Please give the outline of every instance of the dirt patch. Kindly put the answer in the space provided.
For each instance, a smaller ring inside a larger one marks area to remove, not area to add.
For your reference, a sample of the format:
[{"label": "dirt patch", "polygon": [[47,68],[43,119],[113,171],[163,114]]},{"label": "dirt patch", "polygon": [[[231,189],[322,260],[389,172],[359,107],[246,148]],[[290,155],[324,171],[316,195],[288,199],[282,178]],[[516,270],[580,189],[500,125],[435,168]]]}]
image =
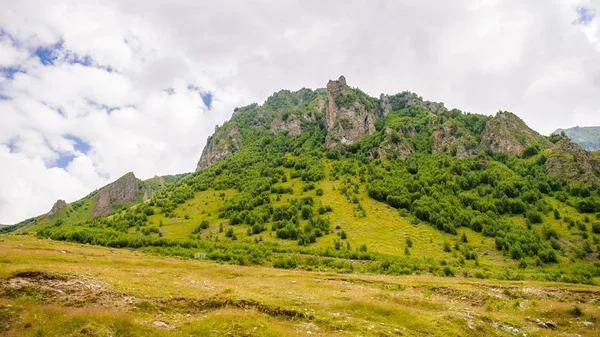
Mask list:
[{"label": "dirt patch", "polygon": [[29,301],[63,306],[80,307],[91,305],[97,305],[114,308],[123,308],[127,310],[135,310],[143,307],[150,306],[161,311],[176,311],[188,314],[194,314],[229,307],[242,309],[253,310],[273,316],[293,318],[313,318],[310,314],[280,307],[273,307],[251,300],[237,300],[219,297],[204,299],[196,299],[182,298],[164,299],[132,296],[111,290],[107,284],[89,277],[75,277],[37,272],[22,272],[8,278],[0,279],[0,297],[9,298],[18,298]]},{"label": "dirt patch", "polygon": [[116,307],[122,307],[127,306],[134,302],[135,298],[109,289],[106,284],[97,280],[87,277],[71,277],[63,275],[52,274],[40,272],[22,272],[5,279],[0,279],[0,297],[11,298],[19,298],[30,301],[57,305],[79,307],[93,304],[98,305]]},{"label": "dirt patch", "polygon": [[468,290],[464,290],[450,287],[438,286],[417,286],[413,287],[409,287],[418,290],[422,292],[427,292],[433,295],[450,299],[452,301],[468,304],[472,306],[481,307],[485,305],[488,300],[492,297],[491,295],[476,291]]},{"label": "dirt patch", "polygon": [[600,290],[594,290],[561,288],[535,287],[526,286],[522,287],[516,286],[505,286],[491,285],[478,283],[472,285],[478,288],[485,289],[494,293],[506,295],[512,298],[517,297],[538,300],[549,300],[561,302],[600,303]]},{"label": "dirt patch", "polygon": [[46,273],[37,271],[30,271],[26,272],[22,272],[18,273],[8,279],[27,279],[33,281],[47,281],[56,280],[65,281],[68,279],[66,276],[51,274]]},{"label": "dirt patch", "polygon": [[187,313],[192,314],[230,307],[249,310],[253,310],[273,316],[280,316],[292,318],[311,318],[313,317],[309,314],[279,307],[273,307],[251,300],[235,300],[227,298],[215,297],[216,298],[203,299],[199,300],[184,298],[178,298],[166,300],[155,300],[155,304],[158,307],[168,308]]}]

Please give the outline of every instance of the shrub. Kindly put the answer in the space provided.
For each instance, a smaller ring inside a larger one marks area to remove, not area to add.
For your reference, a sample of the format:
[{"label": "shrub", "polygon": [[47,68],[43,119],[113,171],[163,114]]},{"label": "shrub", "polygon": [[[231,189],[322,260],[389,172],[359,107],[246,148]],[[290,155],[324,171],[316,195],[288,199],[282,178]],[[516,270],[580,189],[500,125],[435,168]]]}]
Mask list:
[{"label": "shrub", "polygon": [[540,213],[533,211],[527,211],[527,220],[528,220],[533,224],[538,224],[542,223],[542,217]]}]

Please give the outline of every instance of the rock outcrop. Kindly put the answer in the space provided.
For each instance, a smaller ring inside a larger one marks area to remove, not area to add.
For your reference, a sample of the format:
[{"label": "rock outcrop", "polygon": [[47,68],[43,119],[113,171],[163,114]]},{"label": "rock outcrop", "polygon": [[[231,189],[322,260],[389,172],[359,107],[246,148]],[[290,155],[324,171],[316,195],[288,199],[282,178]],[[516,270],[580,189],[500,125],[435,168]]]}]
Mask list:
[{"label": "rock outcrop", "polygon": [[445,153],[450,153],[458,158],[475,157],[476,155],[478,145],[476,140],[472,137],[466,136],[459,132],[455,132],[447,124],[431,132],[434,140],[432,147],[432,154]]},{"label": "rock outcrop", "polygon": [[443,103],[439,102],[425,101],[421,97],[414,93],[405,90],[404,92],[392,95],[381,94],[379,99],[380,105],[380,109],[385,117],[390,111],[396,111],[413,106],[418,106],[426,109],[435,114],[447,111],[447,110]]},{"label": "rock outcrop", "polygon": [[143,201],[145,201],[149,200],[152,196],[152,189],[150,185],[147,185],[143,196]]},{"label": "rock outcrop", "polygon": [[412,143],[400,137],[394,137],[394,132],[397,132],[389,128],[385,129],[385,134],[384,139],[380,145],[377,149],[378,157],[383,158],[400,158],[404,159],[410,155],[414,153],[414,147]]},{"label": "rock outcrop", "polygon": [[343,75],[336,81],[329,81],[327,85],[327,94],[328,98],[325,116],[325,125],[328,130],[326,141],[327,147],[334,147],[340,144],[347,145],[352,144],[362,139],[365,135],[375,132],[375,122],[378,117],[377,111],[378,107],[376,102],[370,105],[364,103],[371,103],[366,95],[357,89],[353,89],[348,86],[345,79]]},{"label": "rock outcrop", "polygon": [[98,200],[92,212],[92,216],[96,216],[109,214],[112,210],[112,206],[117,203],[125,203],[134,202],[137,198],[138,190],[137,179],[133,173],[129,172],[114,182],[102,188],[98,194]]},{"label": "rock outcrop", "polygon": [[495,153],[501,152],[513,155],[518,155],[527,147],[533,145],[539,145],[541,149],[545,149],[550,148],[552,144],[544,137],[530,128],[517,116],[509,112],[498,112],[495,116],[487,122],[485,131],[482,136],[481,147],[485,150],[489,150]]},{"label": "rock outcrop", "polygon": [[547,159],[545,163],[545,168],[548,174],[553,175],[562,180],[577,180],[590,183],[596,181],[594,161],[591,153],[585,150],[579,145],[573,142],[567,137],[562,137],[547,153]]},{"label": "rock outcrop", "polygon": [[65,200],[60,200],[60,199],[56,201],[51,210],[47,213],[47,217],[51,219],[52,218],[58,214],[61,211],[67,207],[67,202],[66,204]]},{"label": "rock outcrop", "polygon": [[305,130],[305,121],[311,122],[315,122],[315,117],[313,114],[309,114],[302,111],[292,112],[286,111],[282,111],[278,117],[273,120],[270,129],[274,133],[279,133],[286,132],[291,135],[297,135],[301,133]]},{"label": "rock outcrop", "polygon": [[197,170],[199,170],[207,167],[213,163],[219,161],[236,152],[242,147],[242,137],[236,125],[231,123],[228,123],[221,127],[216,127],[214,134],[208,138],[206,146],[205,146],[200,159],[197,165]]}]

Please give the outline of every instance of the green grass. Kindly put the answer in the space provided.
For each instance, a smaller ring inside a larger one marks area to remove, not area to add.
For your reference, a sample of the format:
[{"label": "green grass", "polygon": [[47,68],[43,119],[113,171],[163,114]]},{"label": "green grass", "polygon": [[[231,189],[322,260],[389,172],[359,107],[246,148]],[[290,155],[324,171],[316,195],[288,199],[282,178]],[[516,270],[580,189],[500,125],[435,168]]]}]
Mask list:
[{"label": "green grass", "polygon": [[[309,334],[327,336],[371,336],[394,335],[429,336],[511,336],[506,327],[513,327],[530,336],[598,335],[598,325],[584,326],[583,321],[595,322],[600,313],[596,303],[600,298],[600,291],[594,286],[528,281],[499,281],[423,276],[343,275],[333,273],[222,265],[207,261],[195,261],[149,256],[133,250],[117,249],[44,240],[18,235],[1,235],[0,255],[9,260],[0,269],[0,319],[0,326],[5,336],[223,336],[231,335],[262,336],[303,336]],[[32,281],[23,276],[13,278],[24,271],[43,272],[46,278],[33,282],[44,292],[39,296],[24,285]],[[541,329],[537,326],[536,319],[557,322],[558,330]],[[166,322],[167,328],[153,326],[155,321]],[[28,296],[12,296],[16,293]]]}]

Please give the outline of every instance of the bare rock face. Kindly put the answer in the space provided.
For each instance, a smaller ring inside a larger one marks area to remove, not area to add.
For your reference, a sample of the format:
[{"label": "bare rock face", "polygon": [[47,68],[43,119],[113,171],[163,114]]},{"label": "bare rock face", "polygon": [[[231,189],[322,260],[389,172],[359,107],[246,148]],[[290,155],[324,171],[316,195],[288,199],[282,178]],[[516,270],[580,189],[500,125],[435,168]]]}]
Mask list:
[{"label": "bare rock face", "polygon": [[389,99],[389,96],[382,93],[380,96],[380,108],[383,113],[383,116],[386,116],[391,110],[392,112],[392,106]]},{"label": "bare rock face", "polygon": [[61,211],[67,207],[67,203],[63,200],[59,200],[61,199],[57,200],[50,211],[50,212],[47,213],[47,217],[49,218],[53,218],[55,216]]},{"label": "bare rock face", "polygon": [[197,170],[199,170],[207,167],[213,163],[219,161],[236,152],[242,147],[242,137],[236,125],[234,124],[227,124],[222,127],[217,127],[214,134],[208,138],[207,142],[197,166]]},{"label": "bare rock face", "polygon": [[143,201],[149,200],[152,196],[152,189],[150,185],[147,185],[143,197]]},{"label": "bare rock face", "polygon": [[375,122],[378,117],[377,112],[374,107],[370,107],[366,106],[361,102],[358,91],[349,87],[346,83],[346,79],[342,76],[336,81],[329,81],[327,85],[327,92],[328,98],[327,107],[325,115],[325,125],[328,130],[326,141],[327,147],[334,147],[340,144],[352,144],[362,139],[364,135],[375,132]]},{"label": "bare rock face", "polygon": [[99,198],[97,203],[92,211],[91,215],[94,217],[96,216],[109,214],[112,210],[112,207],[109,188],[105,187],[99,191]]},{"label": "bare rock face", "polygon": [[279,133],[287,131],[291,135],[297,135],[303,132],[301,120],[293,114],[284,115],[273,120],[271,127],[271,131],[275,133]]},{"label": "bare rock face", "polygon": [[517,116],[509,112],[498,112],[495,116],[487,122],[485,131],[482,136],[481,147],[485,150],[489,150],[495,153],[501,152],[513,155],[518,155],[527,147],[533,145],[538,145],[543,149],[550,148],[552,144],[545,138],[538,133],[531,129]]},{"label": "bare rock face", "polygon": [[564,137],[559,141],[548,151],[545,166],[547,173],[553,175],[562,180],[576,180],[590,183],[596,181],[597,179],[594,173],[594,160],[590,152],[586,151],[579,145],[572,142],[568,137]]},{"label": "bare rock face", "polygon": [[109,214],[112,210],[112,206],[117,203],[127,203],[136,201],[138,191],[137,180],[134,174],[131,172],[126,174],[111,184],[102,188],[99,192],[99,198],[97,203],[92,212],[92,216],[104,215]]}]

